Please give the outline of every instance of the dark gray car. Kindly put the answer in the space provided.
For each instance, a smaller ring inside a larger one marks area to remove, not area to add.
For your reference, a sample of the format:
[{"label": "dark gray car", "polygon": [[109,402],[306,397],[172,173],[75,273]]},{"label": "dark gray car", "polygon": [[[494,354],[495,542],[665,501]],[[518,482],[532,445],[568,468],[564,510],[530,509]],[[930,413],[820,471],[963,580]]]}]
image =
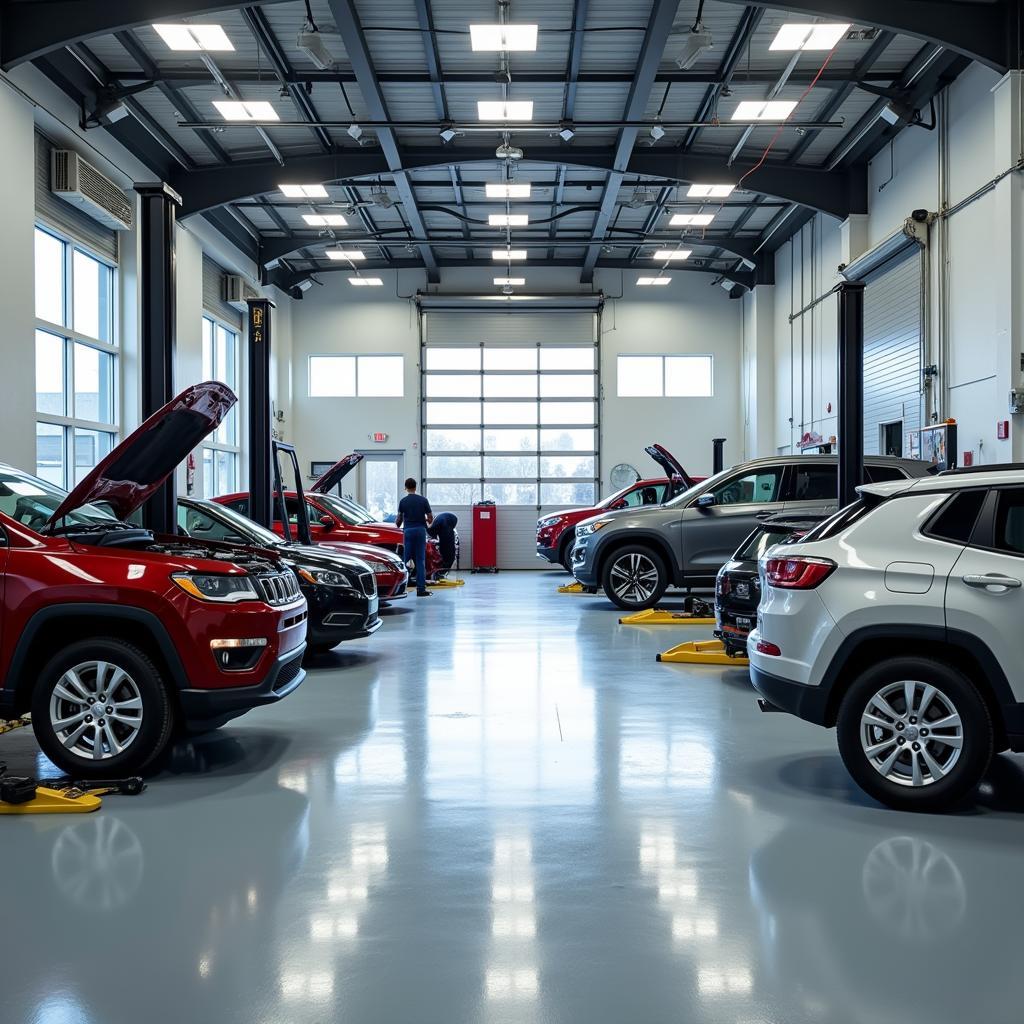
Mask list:
[{"label": "dark gray car", "polygon": [[[837,456],[801,455],[763,458],[732,467],[687,490],[664,505],[607,512],[577,524],[571,571],[583,586],[603,588],[610,599],[622,609],[633,610],[653,607],[669,587],[712,588],[718,571],[758,522],[780,513],[824,513],[835,509],[838,503]],[[866,482],[873,483],[927,475],[931,465],[922,461],[872,455],[865,459]]]}]

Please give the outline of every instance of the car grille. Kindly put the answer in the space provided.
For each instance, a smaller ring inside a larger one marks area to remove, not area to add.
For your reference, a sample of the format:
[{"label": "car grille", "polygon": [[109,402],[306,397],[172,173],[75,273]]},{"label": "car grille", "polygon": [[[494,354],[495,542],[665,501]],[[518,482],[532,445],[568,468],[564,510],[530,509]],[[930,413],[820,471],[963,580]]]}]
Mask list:
[{"label": "car grille", "polygon": [[289,572],[256,577],[256,584],[264,602],[272,606],[282,606],[290,604],[299,599],[300,593],[297,579],[293,573]]},{"label": "car grille", "polygon": [[286,688],[296,677],[301,669],[302,657],[301,653],[282,665],[273,686],[273,690],[279,693]]},{"label": "car grille", "polygon": [[376,596],[377,590],[375,576],[371,573],[359,573],[359,580],[363,593],[370,598]]}]

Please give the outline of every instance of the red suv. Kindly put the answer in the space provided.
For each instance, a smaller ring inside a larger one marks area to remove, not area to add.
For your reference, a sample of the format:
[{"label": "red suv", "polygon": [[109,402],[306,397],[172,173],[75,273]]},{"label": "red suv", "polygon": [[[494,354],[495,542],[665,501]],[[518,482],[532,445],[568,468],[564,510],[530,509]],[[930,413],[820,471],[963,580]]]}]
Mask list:
[{"label": "red suv", "polygon": [[560,564],[571,573],[571,554],[576,524],[603,511],[650,505],[659,505],[699,482],[704,478],[691,478],[676,459],[661,444],[653,444],[644,450],[666,473],[665,477],[640,480],[606,498],[594,507],[563,510],[538,519],[536,543],[537,556],[555,564]]},{"label": "red suv", "polygon": [[218,426],[237,398],[222,384],[206,383],[187,389],[114,449],[71,493],[5,465],[0,470],[0,718],[31,712],[36,739],[50,760],[73,777],[124,775],[143,770],[163,752],[177,724],[196,729],[216,727],[256,706],[277,701],[301,685],[308,610],[295,576],[272,551],[171,536],[157,536],[126,521],[162,484],[187,454]]}]

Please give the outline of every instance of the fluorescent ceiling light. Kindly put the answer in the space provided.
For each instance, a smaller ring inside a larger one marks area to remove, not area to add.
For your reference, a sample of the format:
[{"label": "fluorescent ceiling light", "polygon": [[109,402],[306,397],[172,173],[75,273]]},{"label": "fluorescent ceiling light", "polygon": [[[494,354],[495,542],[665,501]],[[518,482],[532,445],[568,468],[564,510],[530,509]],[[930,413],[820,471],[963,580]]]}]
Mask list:
[{"label": "fluorescent ceiling light", "polygon": [[487,198],[529,198],[531,193],[531,187],[530,183],[486,183],[485,188]]},{"label": "fluorescent ceiling light", "polygon": [[525,214],[490,214],[488,217],[488,222],[490,226],[526,226],[529,222],[529,217]]},{"label": "fluorescent ceiling light", "polygon": [[325,187],[319,184],[312,185],[290,184],[280,184],[279,188],[283,195],[288,198],[326,198],[328,193]]},{"label": "fluorescent ceiling light", "polygon": [[299,33],[296,42],[297,48],[304,52],[314,65],[321,70],[328,71],[334,70],[336,66],[336,60],[324,40],[323,34],[318,31],[307,30]]},{"label": "fluorescent ceiling light", "polygon": [[525,285],[525,278],[519,277],[495,277],[493,280],[495,286],[521,286]]},{"label": "fluorescent ceiling light", "polygon": [[475,51],[535,51],[537,47],[538,26],[534,24],[470,24],[471,47]]},{"label": "fluorescent ceiling light", "polygon": [[492,250],[492,259],[495,261],[510,261],[523,260],[527,259],[527,250],[515,250],[509,249],[507,250]]},{"label": "fluorescent ceiling light", "polygon": [[344,227],[348,225],[347,219],[342,214],[304,214],[303,218],[306,224],[312,227]]},{"label": "fluorescent ceiling light", "polygon": [[279,116],[270,102],[264,101],[245,102],[241,101],[213,101],[213,105],[224,118],[229,121],[274,121],[279,120]]},{"label": "fluorescent ceiling light", "polygon": [[695,198],[725,198],[732,194],[736,186],[730,184],[726,185],[710,184],[691,184],[688,190],[687,196]]},{"label": "fluorescent ceiling light", "polygon": [[234,47],[223,28],[217,24],[153,24],[152,28],[158,33],[171,50],[182,51],[233,51]]},{"label": "fluorescent ceiling light", "polygon": [[783,121],[790,116],[797,105],[797,100],[770,100],[768,101],[744,101],[740,102],[730,118],[734,121]]},{"label": "fluorescent ceiling light", "polygon": [[365,260],[365,255],[362,250],[334,249],[328,249],[325,254],[329,259],[337,261],[345,260],[352,261],[358,261]]},{"label": "fluorescent ceiling light", "polygon": [[533,117],[533,101],[488,101],[480,100],[478,104],[478,116],[481,121],[530,121]]},{"label": "fluorescent ceiling light", "polygon": [[826,23],[818,24],[796,23],[785,23],[779,30],[769,48],[773,51],[822,50],[831,50],[845,37],[852,26],[848,23]]},{"label": "fluorescent ceiling light", "polygon": [[681,249],[677,250],[657,250],[653,256],[654,261],[687,260],[691,254],[692,250]]},{"label": "fluorescent ceiling light", "polygon": [[636,283],[640,286],[663,286],[669,284],[672,278],[668,276],[661,276],[657,277],[639,277]]},{"label": "fluorescent ceiling light", "polygon": [[695,214],[679,213],[673,215],[670,221],[670,226],[707,226],[714,220],[714,214]]},{"label": "fluorescent ceiling light", "polygon": [[357,276],[348,278],[350,285],[361,287],[378,287],[383,286],[383,282],[381,278],[375,277],[361,277]]}]

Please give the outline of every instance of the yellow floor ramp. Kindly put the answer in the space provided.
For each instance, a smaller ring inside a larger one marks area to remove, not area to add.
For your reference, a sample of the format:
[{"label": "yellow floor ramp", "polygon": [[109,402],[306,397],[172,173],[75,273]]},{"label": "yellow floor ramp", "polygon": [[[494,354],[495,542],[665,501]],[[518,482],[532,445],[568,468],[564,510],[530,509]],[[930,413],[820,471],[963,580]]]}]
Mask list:
[{"label": "yellow floor ramp", "polygon": [[653,625],[700,625],[704,626],[717,624],[715,618],[697,617],[685,612],[674,612],[655,608],[646,610],[619,618],[619,624],[652,626]]},{"label": "yellow floor ramp", "polygon": [[588,589],[578,582],[573,582],[572,584],[568,584],[558,587],[557,592],[563,594],[592,595],[596,593],[596,589],[592,588]]},{"label": "yellow floor ramp", "polygon": [[446,578],[427,583],[427,588],[442,589],[450,589],[465,586],[465,580],[460,578]]},{"label": "yellow floor ramp", "polygon": [[98,810],[102,804],[100,797],[87,793],[63,792],[42,786],[37,786],[35,798],[22,803],[9,803],[0,801],[0,815],[62,814],[71,813],[88,813]]},{"label": "yellow floor ramp", "polygon": [[662,662],[719,666],[728,666],[741,667],[750,664],[746,657],[732,657],[726,654],[724,644],[719,640],[695,641],[680,644],[657,655],[656,661]]}]

